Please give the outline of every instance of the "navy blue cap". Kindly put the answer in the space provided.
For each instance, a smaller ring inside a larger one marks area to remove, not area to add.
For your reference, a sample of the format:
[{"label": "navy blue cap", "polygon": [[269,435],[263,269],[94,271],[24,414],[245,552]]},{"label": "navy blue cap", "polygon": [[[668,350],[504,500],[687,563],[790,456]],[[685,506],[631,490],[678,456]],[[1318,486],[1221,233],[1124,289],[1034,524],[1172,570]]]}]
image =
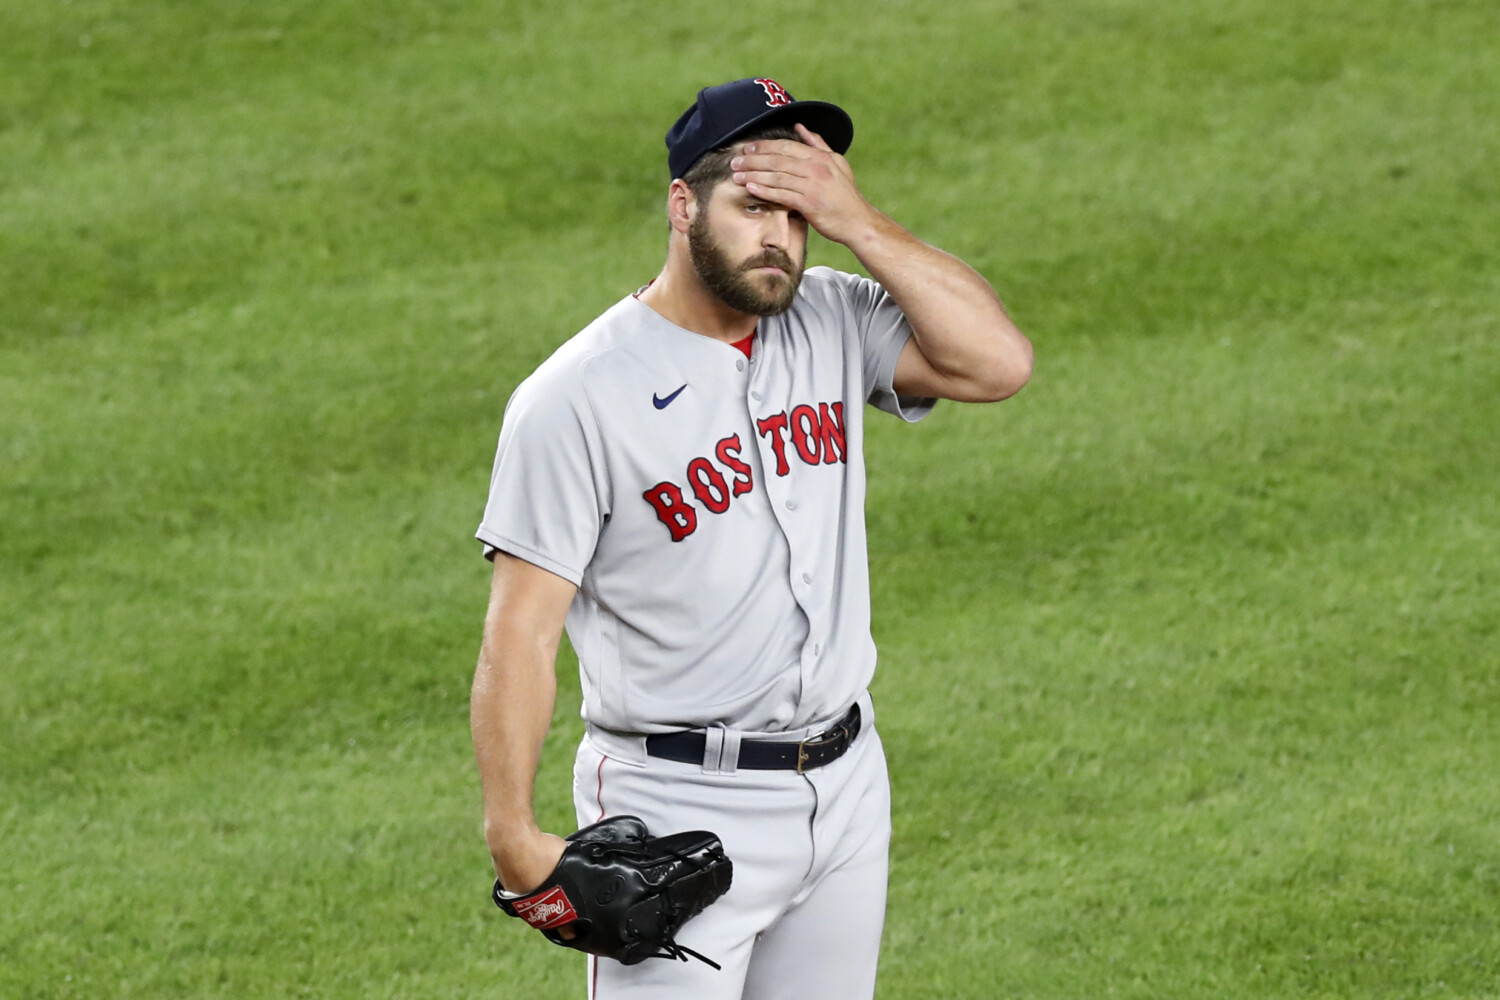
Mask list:
[{"label": "navy blue cap", "polygon": [[819,135],[839,154],[846,152],[853,140],[853,124],[848,114],[836,105],[813,101],[797,101],[775,81],[767,78],[747,78],[703,89],[698,93],[696,102],[682,114],[665,136],[672,179],[680,178],[707,152],[724,146],[753,127],[800,123]]}]

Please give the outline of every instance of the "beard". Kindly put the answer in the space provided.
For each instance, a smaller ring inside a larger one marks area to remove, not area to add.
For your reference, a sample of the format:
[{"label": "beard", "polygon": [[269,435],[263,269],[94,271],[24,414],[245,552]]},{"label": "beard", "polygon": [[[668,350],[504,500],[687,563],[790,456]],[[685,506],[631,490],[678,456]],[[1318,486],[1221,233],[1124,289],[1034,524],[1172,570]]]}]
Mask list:
[{"label": "beard", "polygon": [[[701,212],[693,219],[688,233],[690,258],[696,272],[706,287],[730,308],[745,314],[765,317],[782,314],[791,307],[800,284],[803,266],[781,250],[769,249],[736,265],[709,231],[706,212]],[[777,267],[784,271],[784,275],[750,274],[756,267]]]}]

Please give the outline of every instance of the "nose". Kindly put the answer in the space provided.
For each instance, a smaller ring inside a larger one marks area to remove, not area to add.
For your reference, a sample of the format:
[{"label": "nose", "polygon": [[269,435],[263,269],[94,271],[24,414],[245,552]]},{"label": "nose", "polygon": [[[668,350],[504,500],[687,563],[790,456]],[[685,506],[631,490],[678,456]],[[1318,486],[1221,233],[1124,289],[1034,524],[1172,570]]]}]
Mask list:
[{"label": "nose", "polygon": [[792,225],[789,212],[785,210],[775,210],[766,213],[766,220],[762,235],[762,242],[763,246],[784,251],[789,250]]}]

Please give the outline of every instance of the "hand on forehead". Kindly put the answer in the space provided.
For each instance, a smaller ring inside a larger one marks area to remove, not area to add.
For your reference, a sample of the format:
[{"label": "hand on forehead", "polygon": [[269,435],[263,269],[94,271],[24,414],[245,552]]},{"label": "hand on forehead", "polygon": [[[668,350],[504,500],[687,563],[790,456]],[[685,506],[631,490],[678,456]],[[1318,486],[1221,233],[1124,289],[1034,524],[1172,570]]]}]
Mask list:
[{"label": "hand on forehead", "polygon": [[730,162],[731,180],[756,198],[784,206],[801,214],[817,232],[836,242],[845,242],[859,233],[874,211],[859,192],[848,163],[817,134],[798,123],[796,130],[802,141],[776,140],[757,140],[746,144]]},{"label": "hand on forehead", "polygon": [[821,154],[836,155],[820,136],[799,123],[794,127],[802,139],[761,139],[742,144],[731,164],[731,170],[772,170],[783,169],[798,162],[816,158]]}]

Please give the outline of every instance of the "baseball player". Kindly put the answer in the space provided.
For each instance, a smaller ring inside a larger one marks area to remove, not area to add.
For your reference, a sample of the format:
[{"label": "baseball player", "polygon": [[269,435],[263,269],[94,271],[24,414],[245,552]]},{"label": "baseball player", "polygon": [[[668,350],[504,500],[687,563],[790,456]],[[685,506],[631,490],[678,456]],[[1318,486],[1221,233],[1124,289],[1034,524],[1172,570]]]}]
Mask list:
[{"label": "baseball player", "polygon": [[[843,155],[854,138],[851,118],[834,104],[798,100],[764,77],[707,87],[667,133],[669,248],[663,270],[564,344],[516,389],[506,408],[479,538],[495,570],[472,698],[472,731],[483,788],[486,838],[502,890],[521,894],[547,882],[566,844],[534,822],[531,787],[555,700],[555,654],[564,626],[579,657],[586,735],[576,754],[573,797],[580,826],[619,815],[639,816],[652,831],[712,830],[735,867],[730,890],[683,926],[677,940],[714,962],[587,960],[591,999],[872,997],[885,904],[890,827],[887,770],[867,689],[874,670],[864,514],[863,405],[915,422],[938,400],[997,401],[1018,392],[1031,373],[1032,351],[988,283],[960,260],[919,240],[866,202]],[[849,248],[874,279],[803,264],[809,228]]]}]

